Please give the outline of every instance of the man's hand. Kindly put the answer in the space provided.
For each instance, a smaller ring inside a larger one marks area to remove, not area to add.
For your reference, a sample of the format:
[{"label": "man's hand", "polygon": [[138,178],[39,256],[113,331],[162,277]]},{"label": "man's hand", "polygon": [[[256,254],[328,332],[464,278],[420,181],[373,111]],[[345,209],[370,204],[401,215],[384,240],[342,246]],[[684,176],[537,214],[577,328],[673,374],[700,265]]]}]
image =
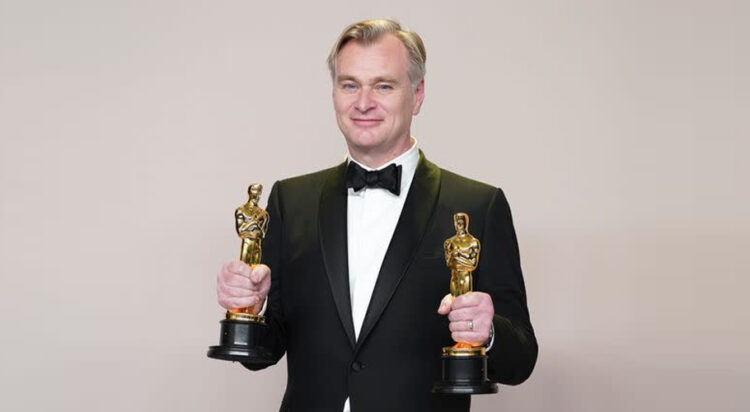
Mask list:
[{"label": "man's hand", "polygon": [[450,293],[444,297],[438,309],[438,313],[448,315],[449,323],[452,339],[457,342],[464,342],[469,343],[473,346],[480,346],[485,344],[489,340],[490,330],[494,313],[494,306],[491,298],[489,294],[482,292],[470,292],[454,298]]},{"label": "man's hand", "polygon": [[234,309],[239,308],[252,307],[252,311],[255,315],[261,310],[269,292],[271,283],[270,268],[262,264],[256,265],[252,268],[244,262],[238,260],[234,260],[225,264],[217,275],[217,295],[219,305],[226,309]]}]

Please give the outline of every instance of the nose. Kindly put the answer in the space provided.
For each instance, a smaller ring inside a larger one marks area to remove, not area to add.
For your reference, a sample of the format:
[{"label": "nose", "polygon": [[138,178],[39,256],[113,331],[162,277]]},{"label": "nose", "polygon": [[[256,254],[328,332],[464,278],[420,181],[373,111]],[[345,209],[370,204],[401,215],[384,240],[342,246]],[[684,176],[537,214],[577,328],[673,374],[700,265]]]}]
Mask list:
[{"label": "nose", "polygon": [[355,104],[355,108],[360,112],[364,113],[370,110],[375,107],[375,100],[373,99],[372,92],[373,92],[370,88],[362,87],[357,97]]}]

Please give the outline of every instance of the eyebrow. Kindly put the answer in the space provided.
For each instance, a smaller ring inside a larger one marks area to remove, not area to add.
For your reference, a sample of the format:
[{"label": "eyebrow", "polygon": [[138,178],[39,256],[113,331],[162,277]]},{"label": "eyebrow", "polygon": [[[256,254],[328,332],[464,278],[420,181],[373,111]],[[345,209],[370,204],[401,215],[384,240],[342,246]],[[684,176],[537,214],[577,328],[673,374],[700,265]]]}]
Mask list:
[{"label": "eyebrow", "polygon": [[[371,84],[382,83],[380,82],[390,83],[398,86],[399,82],[396,78],[388,77],[377,77],[373,79]],[[353,76],[349,75],[338,75],[337,78],[337,82],[349,81],[353,81],[359,83],[361,82]]]}]

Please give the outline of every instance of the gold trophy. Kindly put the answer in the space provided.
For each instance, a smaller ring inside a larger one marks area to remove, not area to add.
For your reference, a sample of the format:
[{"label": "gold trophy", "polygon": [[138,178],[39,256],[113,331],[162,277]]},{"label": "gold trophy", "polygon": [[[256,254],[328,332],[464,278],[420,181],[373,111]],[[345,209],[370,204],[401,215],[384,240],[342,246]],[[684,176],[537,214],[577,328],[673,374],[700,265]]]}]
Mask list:
[{"label": "gold trophy", "polygon": [[[487,379],[487,360],[484,346],[476,347],[466,342],[457,342],[454,346],[442,348],[442,379],[434,385],[433,392],[448,394],[477,394],[496,393],[498,389],[497,385]],[[469,224],[469,216],[465,213],[456,213],[453,218],[456,231],[456,235],[446,240],[444,246],[446,265],[451,269],[450,292],[453,297],[457,297],[473,290],[472,272],[478,267],[479,257],[481,246],[479,240],[471,235],[468,230]]]},{"label": "gold trophy", "polygon": [[[261,315],[254,313],[252,307],[230,309],[226,313],[225,319],[221,321],[221,331],[220,344],[209,348],[207,355],[211,358],[263,365],[273,363],[270,352],[260,344],[266,323],[265,318]],[[258,205],[262,190],[262,184],[251,184],[248,189],[249,200],[235,210],[235,225],[237,233],[242,241],[241,246],[240,259],[248,265],[253,266],[261,263],[262,242],[265,236],[269,221],[269,214]]]}]

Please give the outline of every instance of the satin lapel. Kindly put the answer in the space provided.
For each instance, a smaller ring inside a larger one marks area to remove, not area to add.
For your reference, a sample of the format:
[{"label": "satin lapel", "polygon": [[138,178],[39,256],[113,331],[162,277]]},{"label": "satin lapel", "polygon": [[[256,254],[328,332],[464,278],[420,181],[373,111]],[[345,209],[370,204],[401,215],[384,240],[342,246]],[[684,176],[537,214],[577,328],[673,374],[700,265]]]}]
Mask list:
[{"label": "satin lapel", "polygon": [[362,345],[382,314],[414,257],[425,232],[439,194],[440,169],[426,159],[420,150],[420,159],[401,214],[381,267],[375,287],[372,294],[367,312],[364,319],[355,351]]},{"label": "satin lapel", "polygon": [[347,196],[345,184],[345,179],[347,164],[343,164],[334,169],[332,174],[327,180],[321,193],[319,215],[319,238],[325,267],[332,293],[341,321],[351,345],[355,346],[354,331],[350,298],[347,250]]}]

